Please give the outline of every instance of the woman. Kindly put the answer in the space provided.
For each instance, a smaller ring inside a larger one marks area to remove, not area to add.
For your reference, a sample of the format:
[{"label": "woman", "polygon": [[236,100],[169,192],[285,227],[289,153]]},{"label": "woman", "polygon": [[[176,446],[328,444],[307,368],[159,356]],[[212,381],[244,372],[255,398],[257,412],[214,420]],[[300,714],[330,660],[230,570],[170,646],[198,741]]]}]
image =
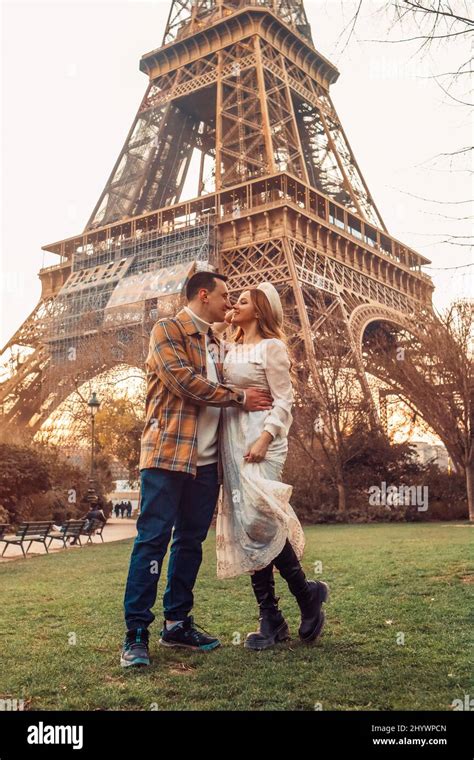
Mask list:
[{"label": "woman", "polygon": [[268,281],[241,294],[234,308],[226,317],[227,322],[214,328],[214,332],[222,332],[230,323],[237,328],[232,342],[227,344],[223,370],[225,382],[242,388],[256,386],[270,389],[274,402],[271,411],[249,412],[232,407],[223,409],[221,452],[224,475],[223,492],[217,519],[217,573],[219,578],[229,578],[250,571],[252,587],[259,607],[260,630],[247,635],[245,647],[256,650],[266,649],[290,637],[288,626],[278,607],[272,568],[277,568],[295,597],[301,612],[300,638],[307,643],[315,641],[321,633],[325,618],[321,606],[328,596],[328,585],[320,581],[307,581],[300,563],[305,541],[300,523],[290,504],[292,486],[281,483],[281,475],[288,451],[288,434],[292,421],[293,392],[290,373],[291,365],[282,329],[283,311],[278,291]]}]

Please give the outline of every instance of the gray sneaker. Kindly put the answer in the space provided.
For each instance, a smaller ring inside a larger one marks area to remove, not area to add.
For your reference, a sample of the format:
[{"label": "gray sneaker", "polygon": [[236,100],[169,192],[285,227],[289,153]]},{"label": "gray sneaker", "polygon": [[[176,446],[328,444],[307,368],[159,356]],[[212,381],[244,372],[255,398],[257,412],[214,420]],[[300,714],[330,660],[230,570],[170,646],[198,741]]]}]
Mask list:
[{"label": "gray sneaker", "polygon": [[139,628],[127,631],[121,655],[120,663],[122,667],[139,666],[149,666],[150,662],[148,645],[149,639],[149,631],[145,628]]}]

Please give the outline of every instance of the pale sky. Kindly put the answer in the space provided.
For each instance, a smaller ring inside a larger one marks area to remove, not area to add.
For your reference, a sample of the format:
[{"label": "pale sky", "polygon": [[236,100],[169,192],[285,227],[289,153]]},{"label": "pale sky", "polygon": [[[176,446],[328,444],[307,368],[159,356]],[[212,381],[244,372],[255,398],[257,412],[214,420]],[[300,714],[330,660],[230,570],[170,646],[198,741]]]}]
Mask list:
[{"label": "pale sky", "polygon": [[[41,246],[82,232],[114,165],[146,88],[147,78],[138,68],[140,56],[160,45],[169,8],[169,2],[71,2],[15,2],[2,2],[1,196],[0,319],[0,345],[4,344],[36,304],[41,291],[37,273],[41,266],[59,262],[55,256],[41,252]],[[454,70],[469,57],[470,43],[465,35],[447,47],[438,44],[424,59],[414,54],[420,42],[382,44],[368,40],[386,40],[390,21],[385,2],[364,3],[356,31],[346,48],[339,38],[358,4],[352,0],[308,0],[305,4],[316,48],[338,66],[341,76],[330,92],[365,178],[390,233],[432,260],[435,267],[460,267],[471,261],[468,248],[443,243],[447,236],[472,234],[472,221],[463,218],[473,211],[465,201],[471,197],[471,179],[462,160],[434,159],[438,154],[452,152],[472,144],[472,119],[469,110],[446,96],[432,75]],[[430,272],[437,286],[435,301],[438,308],[457,296],[474,296],[472,268]],[[463,78],[463,86],[453,90],[457,97],[472,99],[466,92],[468,76]],[[416,30],[393,30],[390,39],[413,36]],[[426,203],[413,195],[446,203]]]}]

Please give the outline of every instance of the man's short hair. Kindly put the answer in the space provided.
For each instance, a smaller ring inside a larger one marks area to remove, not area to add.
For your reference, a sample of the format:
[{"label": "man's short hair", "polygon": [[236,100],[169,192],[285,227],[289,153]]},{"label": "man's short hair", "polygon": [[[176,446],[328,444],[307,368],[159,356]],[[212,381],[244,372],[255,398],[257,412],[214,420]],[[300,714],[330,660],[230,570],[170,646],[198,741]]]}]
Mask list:
[{"label": "man's short hair", "polygon": [[216,288],[216,278],[225,281],[229,280],[227,276],[219,273],[207,271],[201,271],[194,274],[188,281],[186,287],[186,297],[187,301],[193,300],[198,293],[200,289],[204,288],[211,292]]}]

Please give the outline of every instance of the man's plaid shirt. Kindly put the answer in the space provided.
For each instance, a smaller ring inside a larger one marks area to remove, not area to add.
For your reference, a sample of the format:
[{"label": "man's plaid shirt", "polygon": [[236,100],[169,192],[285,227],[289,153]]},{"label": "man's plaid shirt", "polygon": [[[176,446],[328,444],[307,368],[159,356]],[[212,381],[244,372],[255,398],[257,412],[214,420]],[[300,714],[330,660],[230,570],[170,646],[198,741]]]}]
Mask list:
[{"label": "man's plaid shirt", "polygon": [[[235,406],[242,407],[244,395],[240,390],[222,383],[222,366],[216,362],[219,385],[206,379],[207,372],[205,335],[199,332],[192,319],[184,309],[173,318],[160,319],[153,327],[146,364],[147,379],[146,420],[141,442],[140,469],[151,468],[162,468],[196,475],[197,449],[197,427],[199,407],[205,405],[220,407]],[[220,482],[222,482],[222,469],[219,456],[218,469]]]}]

